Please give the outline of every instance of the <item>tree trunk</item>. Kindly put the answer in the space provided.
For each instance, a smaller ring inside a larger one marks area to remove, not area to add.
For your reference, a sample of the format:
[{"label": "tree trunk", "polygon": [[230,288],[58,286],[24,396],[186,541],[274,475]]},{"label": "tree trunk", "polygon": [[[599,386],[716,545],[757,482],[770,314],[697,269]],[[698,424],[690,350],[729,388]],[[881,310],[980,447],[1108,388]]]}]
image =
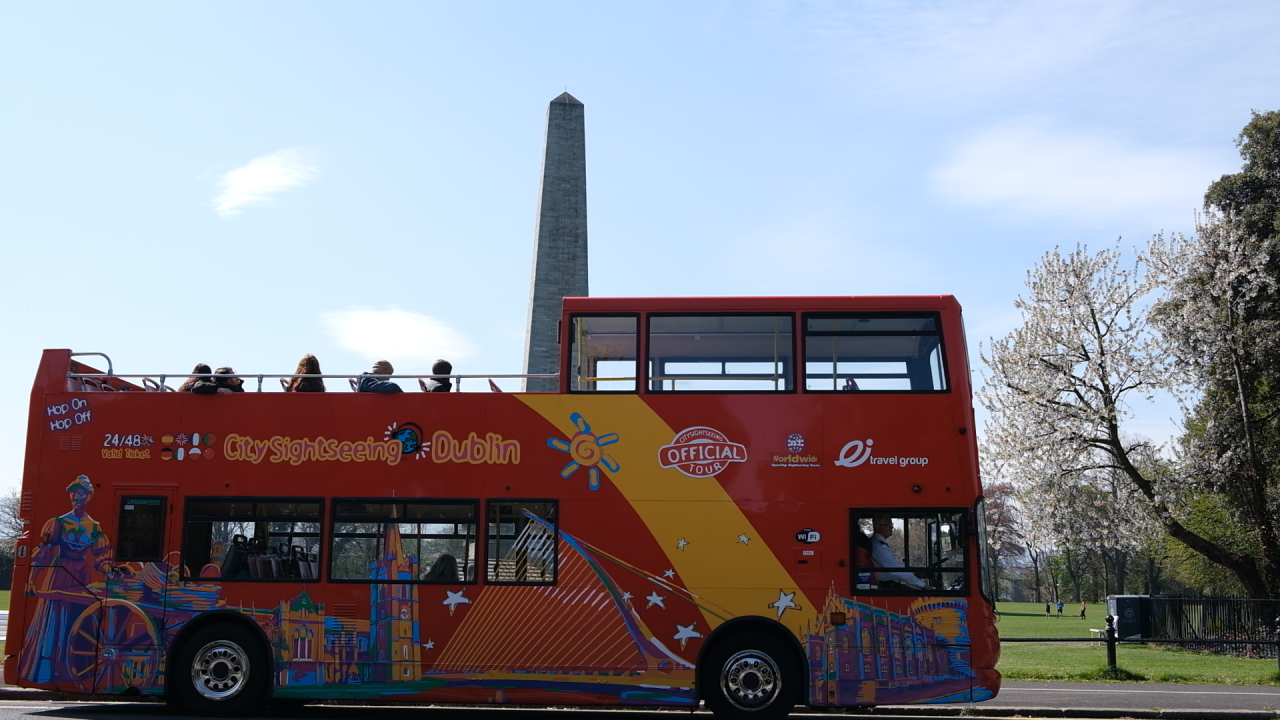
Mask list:
[{"label": "tree trunk", "polygon": [[1127,451],[1119,436],[1118,424],[1113,422],[1109,424],[1108,452],[1147,500],[1153,510],[1156,519],[1170,536],[1211,561],[1223,566],[1235,574],[1252,598],[1275,597],[1262,576],[1253,558],[1247,555],[1228,550],[1190,530],[1180,523],[1157,496],[1153,485],[1129,460]]}]

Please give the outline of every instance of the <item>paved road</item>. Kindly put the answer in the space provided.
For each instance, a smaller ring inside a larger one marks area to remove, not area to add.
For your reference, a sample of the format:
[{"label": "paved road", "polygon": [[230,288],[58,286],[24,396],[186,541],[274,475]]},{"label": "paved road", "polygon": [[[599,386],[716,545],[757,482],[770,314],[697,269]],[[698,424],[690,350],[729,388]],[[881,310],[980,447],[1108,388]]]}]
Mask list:
[{"label": "paved road", "polygon": [[0,611],[0,642],[3,642],[7,636],[7,629],[9,613],[8,611]]},{"label": "paved road", "polygon": [[[678,720],[691,717],[695,720],[713,720],[713,715],[704,711],[694,713],[684,710],[650,711],[612,710],[513,709],[417,707],[308,707],[295,712],[251,717],[266,720],[563,720],[567,717],[573,720]],[[172,716],[167,714],[162,704],[126,703],[109,704],[0,702],[0,720],[168,720],[189,720],[190,716]],[[829,713],[793,713],[791,717],[800,720],[829,720],[833,715]],[[936,720],[936,716],[904,714],[895,716],[894,720]],[[1260,720],[1261,715],[1239,717],[1225,716],[1214,720]],[[966,720],[979,720],[987,716],[979,714],[966,716]],[[1198,716],[1178,716],[1176,720],[1198,720]],[[1079,716],[1057,714],[1052,716],[1057,720]],[[1040,717],[1034,714],[1022,718]]]}]

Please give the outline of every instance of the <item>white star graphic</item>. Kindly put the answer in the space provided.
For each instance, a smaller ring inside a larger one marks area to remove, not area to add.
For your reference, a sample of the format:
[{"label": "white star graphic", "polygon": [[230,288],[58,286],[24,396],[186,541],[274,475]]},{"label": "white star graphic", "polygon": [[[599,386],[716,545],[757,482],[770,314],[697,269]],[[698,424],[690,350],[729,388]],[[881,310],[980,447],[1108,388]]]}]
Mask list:
[{"label": "white star graphic", "polygon": [[677,548],[683,551],[684,549],[689,543],[685,538],[680,538],[677,543]]},{"label": "white star graphic", "polygon": [[429,639],[424,645],[425,650],[426,649],[433,649],[434,647],[434,643],[433,641]]},{"label": "white star graphic", "polygon": [[738,537],[738,542],[745,545],[749,544],[751,538],[744,534],[740,534]]},{"label": "white star graphic", "polygon": [[645,598],[650,601],[646,607],[651,607],[655,605],[665,609],[664,601],[666,596],[660,596],[655,591]]},{"label": "white star graphic", "polygon": [[801,608],[793,602],[796,592],[789,593],[779,590],[779,598],[776,602],[768,604],[768,607],[777,609],[777,617],[781,618],[786,609],[795,609],[800,610]]},{"label": "white star graphic", "polygon": [[628,591],[623,594],[621,598],[623,602],[628,602],[632,599],[633,595]]},{"label": "white star graphic", "polygon": [[673,569],[669,569],[663,573],[663,577],[670,579],[675,577],[675,573]]},{"label": "white star graphic", "polygon": [[457,605],[462,604],[470,604],[472,601],[464,596],[465,588],[455,593],[446,590],[447,595],[447,599],[441,603],[447,605],[449,608],[450,617],[454,614]]},{"label": "white star graphic", "polygon": [[695,622],[688,626],[682,626],[677,623],[677,634],[672,638],[680,641],[681,649],[684,650],[689,639],[697,638],[701,638],[702,634],[693,629],[697,622]]}]

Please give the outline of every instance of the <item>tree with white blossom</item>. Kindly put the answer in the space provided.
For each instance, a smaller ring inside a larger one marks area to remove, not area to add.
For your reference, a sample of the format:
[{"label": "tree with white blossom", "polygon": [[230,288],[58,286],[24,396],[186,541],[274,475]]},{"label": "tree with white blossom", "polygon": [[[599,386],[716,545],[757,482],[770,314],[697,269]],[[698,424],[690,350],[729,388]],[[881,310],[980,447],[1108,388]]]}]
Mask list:
[{"label": "tree with white blossom", "polygon": [[1149,246],[1148,261],[1169,290],[1152,312],[1153,318],[1167,344],[1175,372],[1196,391],[1183,399],[1186,432],[1179,442],[1178,466],[1190,489],[1219,503],[1231,523],[1230,542],[1234,563],[1227,564],[1253,596],[1280,597],[1280,542],[1276,526],[1280,505],[1280,344],[1280,237],[1253,236],[1246,221],[1209,211],[1198,219],[1196,236],[1157,236]]},{"label": "tree with white blossom", "polygon": [[1113,472],[1129,481],[1133,501],[1171,537],[1211,560],[1232,570],[1253,596],[1274,596],[1267,584],[1259,583],[1254,560],[1197,532],[1185,523],[1185,482],[1167,463],[1158,462],[1150,441],[1125,433],[1125,423],[1132,415],[1132,401],[1151,399],[1157,391],[1175,389],[1185,377],[1171,359],[1166,342],[1152,326],[1147,309],[1159,278],[1147,273],[1140,261],[1126,267],[1117,247],[1092,253],[1082,246],[1068,254],[1051,250],[1027,276],[1028,295],[1015,302],[1022,313],[1022,325],[1003,339],[994,340],[981,352],[989,372],[979,398],[992,415],[985,432],[987,450],[1011,461],[1033,459],[1063,478],[1100,471]]}]

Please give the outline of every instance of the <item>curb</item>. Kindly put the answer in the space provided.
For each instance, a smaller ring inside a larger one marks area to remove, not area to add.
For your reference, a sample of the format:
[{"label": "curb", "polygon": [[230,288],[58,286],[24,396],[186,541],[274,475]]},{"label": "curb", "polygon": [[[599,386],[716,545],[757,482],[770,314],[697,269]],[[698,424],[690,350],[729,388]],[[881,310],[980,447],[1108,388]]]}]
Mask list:
[{"label": "curb", "polygon": [[[878,706],[829,711],[798,706],[793,716],[821,715],[828,717],[835,715],[919,716],[934,717],[999,717],[1082,718],[1088,720],[1110,720],[1124,718],[1139,720],[1275,720],[1280,714],[1274,711],[1254,710],[1146,710],[1110,708],[1002,707],[984,707],[976,705],[914,705],[910,706]],[[10,687],[0,687],[0,700],[27,701],[104,703],[125,702],[153,704],[164,700],[158,697],[110,695],[93,696],[57,691]],[[344,706],[422,707],[416,703],[362,699],[317,701],[315,705]],[[480,706],[461,704],[455,709],[496,709],[493,705]],[[688,714],[687,707],[670,711]],[[533,711],[542,707],[526,706]]]}]

